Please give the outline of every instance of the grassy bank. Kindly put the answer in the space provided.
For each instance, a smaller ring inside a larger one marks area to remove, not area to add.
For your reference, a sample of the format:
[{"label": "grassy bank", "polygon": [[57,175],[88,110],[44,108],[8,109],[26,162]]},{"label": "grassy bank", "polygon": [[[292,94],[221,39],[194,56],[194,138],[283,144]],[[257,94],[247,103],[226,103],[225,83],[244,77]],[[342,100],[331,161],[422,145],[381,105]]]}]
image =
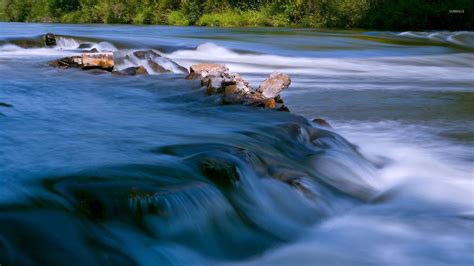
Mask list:
[{"label": "grassy bank", "polygon": [[216,26],[231,27],[262,26],[295,27],[354,28],[365,28],[391,30],[472,30],[474,26],[474,1],[470,0],[289,0],[130,0],[0,0],[0,20],[7,21],[80,23],[111,23]]}]

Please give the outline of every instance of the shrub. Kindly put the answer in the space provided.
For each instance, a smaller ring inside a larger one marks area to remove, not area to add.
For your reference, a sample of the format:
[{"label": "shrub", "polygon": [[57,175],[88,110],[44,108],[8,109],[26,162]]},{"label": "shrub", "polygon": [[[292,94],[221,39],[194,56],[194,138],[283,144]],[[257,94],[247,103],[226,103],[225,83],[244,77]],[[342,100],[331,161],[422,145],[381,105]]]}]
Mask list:
[{"label": "shrub", "polygon": [[190,25],[190,23],[186,16],[179,10],[175,10],[170,12],[167,17],[167,22],[169,25],[173,25],[182,26]]}]

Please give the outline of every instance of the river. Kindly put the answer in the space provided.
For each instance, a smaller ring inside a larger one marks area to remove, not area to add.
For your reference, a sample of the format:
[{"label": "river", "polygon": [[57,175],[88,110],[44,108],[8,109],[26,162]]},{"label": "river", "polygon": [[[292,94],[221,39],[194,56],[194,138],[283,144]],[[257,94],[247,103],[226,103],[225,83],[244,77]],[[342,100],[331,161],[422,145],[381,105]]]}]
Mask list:
[{"label": "river", "polygon": [[[0,207],[0,265],[7,265],[420,265],[474,265],[474,32],[394,32],[259,28],[215,28],[144,26],[0,23]],[[225,63],[231,71],[240,73],[255,87],[274,70],[291,75],[292,85],[281,94],[291,113],[238,105],[219,105],[216,96],[208,96],[197,80],[185,80],[182,72],[125,77],[53,68],[47,62],[62,57],[80,53],[79,43],[88,43],[97,49],[114,51],[119,68],[144,64],[128,56],[134,51],[152,49],[186,67],[201,62]],[[209,177],[201,168],[201,161],[211,159],[232,165],[231,181],[221,177]],[[40,38],[49,31],[61,36],[56,48],[44,48]],[[312,118],[323,118],[333,127],[329,128],[312,122]]]}]

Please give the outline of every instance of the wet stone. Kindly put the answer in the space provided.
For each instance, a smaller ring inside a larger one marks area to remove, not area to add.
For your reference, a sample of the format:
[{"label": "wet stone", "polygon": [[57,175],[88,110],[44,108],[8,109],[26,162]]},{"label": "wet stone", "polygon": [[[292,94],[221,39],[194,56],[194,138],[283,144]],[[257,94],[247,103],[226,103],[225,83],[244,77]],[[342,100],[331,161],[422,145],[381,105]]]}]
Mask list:
[{"label": "wet stone", "polygon": [[55,34],[53,33],[46,33],[44,37],[45,45],[49,47],[52,47],[57,45],[57,38]]}]

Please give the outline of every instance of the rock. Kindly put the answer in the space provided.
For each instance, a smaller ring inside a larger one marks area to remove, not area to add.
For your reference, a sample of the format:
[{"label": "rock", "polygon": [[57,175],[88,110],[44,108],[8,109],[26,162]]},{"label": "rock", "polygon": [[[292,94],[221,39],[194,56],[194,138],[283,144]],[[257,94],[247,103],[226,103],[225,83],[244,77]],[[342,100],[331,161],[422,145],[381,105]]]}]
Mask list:
[{"label": "rock", "polygon": [[216,185],[222,187],[228,187],[235,183],[237,183],[240,179],[240,175],[236,166],[224,160],[216,158],[204,158],[199,163],[200,167],[204,175]]},{"label": "rock", "polygon": [[139,59],[153,59],[157,57],[161,57],[162,56],[152,50],[148,50],[144,51],[137,51],[133,52],[133,55]]},{"label": "rock", "polygon": [[332,128],[332,126],[325,120],[321,118],[316,118],[311,121],[321,126],[329,128]]},{"label": "rock", "polygon": [[115,75],[126,76],[143,75],[147,75],[148,73],[148,71],[143,66],[140,66],[136,67],[131,67],[118,71],[113,71],[112,74]]},{"label": "rock", "polygon": [[78,47],[78,49],[87,49],[92,48],[92,44],[86,43],[81,43]]},{"label": "rock", "polygon": [[54,61],[49,63],[49,65],[56,67],[65,68],[73,67],[78,68],[82,65],[82,56],[72,56],[70,57],[65,57]]},{"label": "rock", "polygon": [[289,76],[285,74],[279,72],[275,72],[271,74],[269,78],[268,78],[264,81],[262,83],[258,89],[259,92],[261,92],[263,97],[268,98],[274,98],[278,96],[279,96],[279,94],[291,84],[291,80]]},{"label": "rock", "polygon": [[83,53],[82,55],[76,56],[67,57],[56,60],[50,63],[51,66],[65,68],[80,68],[85,70],[92,69],[99,69],[108,71],[112,71],[114,67],[114,58],[112,52],[107,52],[103,53]]},{"label": "rock", "polygon": [[156,52],[152,50],[147,50],[145,51],[137,51],[133,52],[133,55],[137,58],[141,60],[147,60],[148,65],[156,72],[159,73],[166,73],[173,72],[170,66],[172,66],[177,69],[184,73],[188,74],[188,70],[182,66],[170,59],[162,56]]},{"label": "rock", "polygon": [[153,62],[150,58],[148,61],[148,65],[157,73],[167,73],[171,72],[171,71],[165,68],[159,64],[154,61]]},{"label": "rock", "polygon": [[277,72],[271,74],[260,86],[259,90],[253,89],[248,82],[238,74],[228,72],[228,68],[224,65],[220,64],[198,64],[190,67],[190,74],[185,78],[190,79],[201,79],[201,85],[206,86],[208,95],[223,93],[222,100],[222,104],[241,104],[257,106],[270,109],[276,109],[282,111],[289,111],[287,107],[283,105],[283,101],[279,95],[281,91],[289,86],[291,81],[288,75]]},{"label": "rock", "polygon": [[99,51],[95,48],[93,48],[87,51],[84,52],[86,53],[98,53]]},{"label": "rock", "polygon": [[45,45],[50,47],[55,46],[56,46],[57,42],[57,38],[55,34],[53,33],[47,33],[44,37]]},{"label": "rock", "polygon": [[0,107],[13,107],[13,105],[3,102],[0,102]]},{"label": "rock", "polygon": [[220,77],[213,77],[208,80],[207,91],[208,94],[211,95],[217,93],[222,93],[223,91],[223,83],[224,79],[223,78],[219,76]]},{"label": "rock", "polygon": [[202,78],[213,77],[217,77],[228,71],[228,69],[225,65],[221,64],[210,64],[204,63],[206,64],[200,64],[192,65],[190,68],[189,75],[185,78],[189,79]]},{"label": "rock", "polygon": [[113,53],[111,52],[106,52],[102,53],[86,53],[82,54],[82,66],[80,66],[84,69],[102,69],[112,71],[114,67],[114,60]]},{"label": "rock", "polygon": [[222,84],[224,86],[235,85],[238,92],[242,94],[246,94],[255,91],[246,80],[242,78],[239,74],[225,72],[225,73],[222,74],[223,79]]}]

